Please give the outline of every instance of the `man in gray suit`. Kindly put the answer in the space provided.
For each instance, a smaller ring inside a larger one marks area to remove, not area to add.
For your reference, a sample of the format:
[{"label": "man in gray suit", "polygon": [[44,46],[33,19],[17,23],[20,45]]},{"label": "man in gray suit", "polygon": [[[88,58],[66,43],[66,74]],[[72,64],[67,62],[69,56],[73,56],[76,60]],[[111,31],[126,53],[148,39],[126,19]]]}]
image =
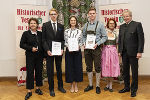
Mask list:
[{"label": "man in gray suit", "polygon": [[[132,12],[128,10],[127,10],[122,13],[125,23],[120,26],[119,35],[118,47],[119,55],[122,56],[123,66],[123,72],[124,82],[125,86],[124,89],[120,90],[119,93],[122,93],[129,92],[131,88],[131,97],[135,97],[138,87],[138,61],[142,56],[143,51],[144,47],[144,34],[142,26],[143,25],[139,22],[133,21],[132,18]],[[131,87],[130,86],[130,66],[131,64],[132,76],[132,80]]]}]

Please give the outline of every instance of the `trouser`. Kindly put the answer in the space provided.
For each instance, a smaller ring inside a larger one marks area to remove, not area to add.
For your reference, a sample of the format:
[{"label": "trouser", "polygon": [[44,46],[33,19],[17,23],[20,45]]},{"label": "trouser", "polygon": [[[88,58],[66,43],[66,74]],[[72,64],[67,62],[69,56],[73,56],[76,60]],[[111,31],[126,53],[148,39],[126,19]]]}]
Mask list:
[{"label": "trouser", "polygon": [[36,86],[42,86],[43,85],[42,82],[42,75],[43,61],[43,55],[39,53],[29,53],[27,54],[26,55],[26,73],[27,71],[26,80],[26,89],[33,89],[34,87],[34,71],[35,69],[35,74]]},{"label": "trouser", "polygon": [[123,68],[123,73],[125,88],[131,89],[130,88],[130,66],[131,64],[132,76],[131,91],[132,91],[136,92],[138,88],[138,58],[137,60],[136,56],[129,56],[126,51],[122,53]]},{"label": "trouser", "polygon": [[92,86],[93,84],[93,62],[94,60],[94,65],[96,73],[96,87],[99,87],[100,79],[101,64],[101,49],[99,45],[95,50],[87,49],[84,50],[85,58],[85,62],[87,67],[86,68],[88,76],[89,81],[89,85]]},{"label": "trouser", "polygon": [[89,49],[85,49],[84,52],[85,58],[85,62],[87,67],[86,68],[87,72],[92,72],[93,70],[93,61],[94,63],[95,71],[98,73],[100,73],[101,69],[101,49],[99,45],[95,50]]},{"label": "trouser", "polygon": [[61,64],[62,62],[62,56],[48,56],[47,59],[47,72],[48,80],[49,88],[50,92],[52,90],[54,90],[54,58],[55,60],[57,74],[58,86],[59,87],[63,87],[62,72]]}]

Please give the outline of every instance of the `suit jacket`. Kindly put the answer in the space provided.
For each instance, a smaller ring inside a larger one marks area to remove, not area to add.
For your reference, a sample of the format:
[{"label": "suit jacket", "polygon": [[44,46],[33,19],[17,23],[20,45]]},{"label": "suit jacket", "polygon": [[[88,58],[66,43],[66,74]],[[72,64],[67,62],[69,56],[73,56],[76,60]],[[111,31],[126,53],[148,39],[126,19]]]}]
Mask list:
[{"label": "suit jacket", "polygon": [[26,49],[26,54],[33,53],[32,50],[33,47],[37,47],[38,45],[38,52],[42,52],[41,53],[43,52],[42,41],[42,32],[38,31],[37,32],[37,36],[36,34],[32,34],[30,30],[23,32],[20,42],[20,48],[24,49],[25,51]]},{"label": "suit jacket", "polygon": [[52,49],[52,41],[59,42],[61,42],[61,49],[64,49],[64,26],[58,23],[57,24],[57,31],[55,35],[51,22],[52,21],[47,21],[49,22],[44,23],[42,27],[42,35],[43,47],[46,52],[49,50],[51,51]]},{"label": "suit jacket", "polygon": [[[129,27],[126,27],[126,23],[121,25],[119,31],[119,36],[118,45],[118,49],[119,53],[123,54],[122,53],[125,48],[124,47],[125,44],[126,48],[126,51],[129,56],[136,56],[138,52],[139,53],[143,53],[144,47],[144,34],[142,26],[143,25],[139,22],[131,21],[128,26]],[[126,35],[126,39],[125,37]],[[124,40],[125,39],[127,40]],[[127,42],[124,42],[125,41]]]}]

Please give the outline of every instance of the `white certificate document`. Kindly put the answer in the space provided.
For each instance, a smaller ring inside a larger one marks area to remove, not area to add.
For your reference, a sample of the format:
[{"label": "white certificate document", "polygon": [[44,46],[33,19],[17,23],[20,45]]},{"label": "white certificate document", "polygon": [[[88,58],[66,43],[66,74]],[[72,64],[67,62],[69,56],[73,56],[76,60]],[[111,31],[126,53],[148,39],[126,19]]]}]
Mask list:
[{"label": "white certificate document", "polygon": [[96,36],[94,35],[87,35],[86,44],[85,48],[88,49],[94,49]]},{"label": "white certificate document", "polygon": [[77,38],[68,38],[68,47],[69,51],[78,51],[79,49],[78,41]]},{"label": "white certificate document", "polygon": [[61,55],[61,42],[56,42],[52,41],[52,55]]}]

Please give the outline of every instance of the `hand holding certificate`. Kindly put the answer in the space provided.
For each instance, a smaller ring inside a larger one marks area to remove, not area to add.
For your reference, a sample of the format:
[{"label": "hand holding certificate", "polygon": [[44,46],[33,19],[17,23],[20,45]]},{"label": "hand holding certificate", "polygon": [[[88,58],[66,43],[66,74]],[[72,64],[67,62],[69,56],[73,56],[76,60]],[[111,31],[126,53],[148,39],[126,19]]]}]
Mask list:
[{"label": "hand holding certificate", "polygon": [[94,49],[96,36],[94,35],[87,35],[86,44],[85,49]]},{"label": "hand holding certificate", "polygon": [[68,47],[69,51],[78,51],[79,49],[78,41],[77,38],[68,38]]},{"label": "hand holding certificate", "polygon": [[52,55],[61,55],[61,42],[56,42],[52,41]]}]

